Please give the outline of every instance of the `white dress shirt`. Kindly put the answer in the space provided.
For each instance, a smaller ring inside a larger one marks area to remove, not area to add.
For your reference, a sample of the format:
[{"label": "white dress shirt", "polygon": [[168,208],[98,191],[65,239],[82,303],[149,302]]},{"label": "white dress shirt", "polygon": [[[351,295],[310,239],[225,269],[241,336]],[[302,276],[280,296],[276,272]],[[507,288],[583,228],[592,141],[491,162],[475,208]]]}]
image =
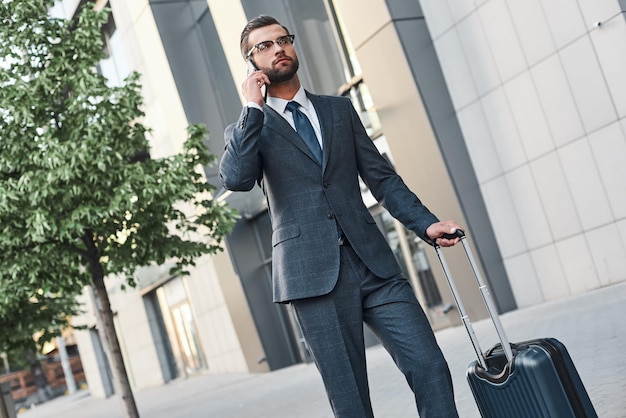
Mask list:
[{"label": "white dress shirt", "polygon": [[[294,130],[296,130],[293,117],[290,111],[286,110],[287,103],[291,101],[295,101],[300,105],[299,110],[308,117],[314,130],[321,149],[323,150],[321,130],[318,117],[314,107],[306,95],[304,88],[301,86],[292,100],[287,100],[268,96],[266,103],[287,121]],[[250,102],[246,106],[261,109],[256,103]]]}]

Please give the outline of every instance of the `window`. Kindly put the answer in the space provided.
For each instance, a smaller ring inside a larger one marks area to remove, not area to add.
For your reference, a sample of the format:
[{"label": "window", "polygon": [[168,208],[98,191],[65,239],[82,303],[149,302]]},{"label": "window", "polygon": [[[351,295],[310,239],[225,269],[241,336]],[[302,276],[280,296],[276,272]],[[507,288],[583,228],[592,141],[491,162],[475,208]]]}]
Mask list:
[{"label": "window", "polygon": [[188,374],[192,373],[205,368],[205,364],[193,314],[191,302],[188,297],[185,280],[184,278],[174,278],[155,290],[165,327],[179,371]]},{"label": "window", "polygon": [[109,85],[114,86],[120,86],[125,78],[131,73],[127,63],[125,47],[120,32],[117,28],[112,11],[110,12],[107,21],[102,28],[102,33],[103,47],[105,54],[105,58],[101,60],[97,67],[98,72],[107,78]]}]

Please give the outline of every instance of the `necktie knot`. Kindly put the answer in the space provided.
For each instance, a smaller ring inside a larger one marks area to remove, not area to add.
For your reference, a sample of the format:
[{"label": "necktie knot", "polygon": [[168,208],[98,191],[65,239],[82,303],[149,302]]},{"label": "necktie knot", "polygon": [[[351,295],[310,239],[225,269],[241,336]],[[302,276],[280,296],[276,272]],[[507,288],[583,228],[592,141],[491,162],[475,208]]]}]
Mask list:
[{"label": "necktie knot", "polygon": [[295,101],[291,101],[287,103],[286,109],[291,112],[299,111],[299,104]]},{"label": "necktie knot", "polygon": [[287,103],[286,109],[292,113],[293,118],[296,131],[312,152],[318,162],[322,163],[322,151],[313,127],[308,117],[299,110],[299,104],[293,100]]}]

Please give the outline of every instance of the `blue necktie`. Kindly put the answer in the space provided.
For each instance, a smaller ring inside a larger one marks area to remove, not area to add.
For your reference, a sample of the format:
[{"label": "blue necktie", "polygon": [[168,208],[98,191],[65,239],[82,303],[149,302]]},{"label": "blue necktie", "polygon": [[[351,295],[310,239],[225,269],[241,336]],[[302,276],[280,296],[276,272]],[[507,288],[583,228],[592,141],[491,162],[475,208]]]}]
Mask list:
[{"label": "blue necktie", "polygon": [[286,109],[292,113],[296,130],[299,135],[312,152],[319,163],[322,163],[322,151],[314,130],[307,116],[298,109],[299,105],[296,101],[292,101],[287,104]]}]

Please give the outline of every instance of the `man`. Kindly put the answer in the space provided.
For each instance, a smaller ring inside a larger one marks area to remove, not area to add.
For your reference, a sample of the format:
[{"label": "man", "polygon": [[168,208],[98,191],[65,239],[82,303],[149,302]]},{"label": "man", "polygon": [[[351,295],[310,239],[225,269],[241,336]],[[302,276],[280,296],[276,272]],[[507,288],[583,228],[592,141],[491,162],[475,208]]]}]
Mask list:
[{"label": "man", "polygon": [[356,418],[373,416],[369,395],[363,334],[363,321],[373,330],[405,376],[414,393],[420,417],[457,417],[449,369],[426,318],[385,239],[362,200],[358,176],[363,179],[374,196],[399,220],[423,239],[444,246],[454,245],[460,239],[446,236],[461,228],[454,221],[440,222],[408,188],[378,151],[366,132],[348,98],[312,95],[301,87],[297,74],[299,63],[293,46],[294,36],[273,17],[259,16],[248,22],[241,35],[241,53],[254,69],[243,83],[242,90],[247,103],[238,121],[225,130],[226,149],[220,163],[220,177],[225,189],[247,192],[258,182],[266,195],[272,225],[274,303],[291,303],[312,356],[321,374],[335,417]]}]

